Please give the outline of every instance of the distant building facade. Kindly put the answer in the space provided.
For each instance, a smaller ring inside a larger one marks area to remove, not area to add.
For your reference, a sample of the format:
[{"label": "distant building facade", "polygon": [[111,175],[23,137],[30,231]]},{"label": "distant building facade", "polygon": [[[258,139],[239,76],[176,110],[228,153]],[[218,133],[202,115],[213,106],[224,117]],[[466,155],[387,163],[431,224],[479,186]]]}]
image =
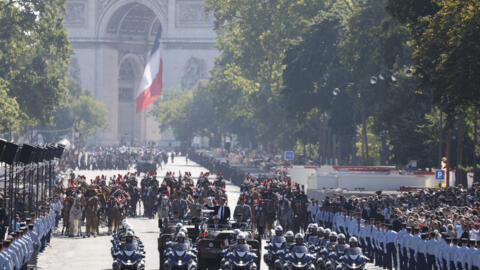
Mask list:
[{"label": "distant building facade", "polygon": [[71,58],[70,75],[81,83],[82,87],[92,92],[95,97],[106,105],[108,112],[108,129],[95,138],[97,144],[141,143],[152,142],[173,143],[174,139],[168,132],[160,131],[157,123],[149,113],[153,105],[150,105],[143,113],[135,114],[135,98],[145,65],[149,58],[151,49],[158,30],[161,26],[162,32],[161,44],[163,63],[163,88],[192,88],[199,79],[206,78],[218,52],[215,47],[215,33],[213,29],[213,17],[206,15],[203,0],[68,0],[67,11],[64,22],[75,53]]}]

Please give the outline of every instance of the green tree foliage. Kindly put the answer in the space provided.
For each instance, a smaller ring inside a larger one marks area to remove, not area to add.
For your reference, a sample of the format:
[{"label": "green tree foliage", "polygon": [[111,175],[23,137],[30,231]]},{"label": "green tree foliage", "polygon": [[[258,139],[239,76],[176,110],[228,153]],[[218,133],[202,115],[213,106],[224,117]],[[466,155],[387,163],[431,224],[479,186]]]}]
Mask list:
[{"label": "green tree foliage", "polygon": [[[394,164],[405,167],[412,160],[418,160],[421,167],[436,167],[444,151],[447,136],[453,156],[451,164],[472,164],[474,155],[475,127],[478,122],[476,111],[480,96],[477,88],[479,84],[479,65],[479,1],[439,0],[348,0],[342,1],[276,0],[264,1],[242,0],[207,0],[207,10],[213,12],[216,19],[217,46],[220,51],[203,96],[209,96],[201,102],[213,106],[213,125],[205,124],[200,134],[235,134],[243,146],[254,146],[258,143],[270,150],[293,149],[299,154],[321,162],[339,161],[343,164]],[[169,115],[169,111],[187,121],[182,125],[189,129],[195,125],[189,112],[193,106],[194,93],[179,92],[178,100],[165,101],[165,117]],[[439,120],[439,106],[447,117],[440,126]],[[163,121],[168,126],[176,123]]]},{"label": "green tree foliage", "polygon": [[451,116],[457,115],[459,109],[465,110],[466,108],[480,103],[480,91],[478,87],[480,83],[480,68],[478,64],[480,60],[480,38],[478,34],[480,27],[480,1],[468,0],[470,1],[443,1],[439,2],[440,10],[434,15],[422,18],[419,21],[427,26],[420,37],[416,42],[417,46],[414,55],[421,69],[420,73],[425,72],[425,79],[429,81],[427,85],[435,87],[434,100]]},{"label": "green tree foliage", "polygon": [[8,94],[8,89],[7,84],[4,80],[0,79],[0,134],[4,134],[10,131],[19,129],[19,124],[17,120],[20,114],[19,106],[15,98],[10,97]]},{"label": "green tree foliage", "polygon": [[192,142],[194,136],[206,136],[212,138],[216,136],[215,132],[217,127],[215,118],[215,113],[212,100],[208,90],[208,81],[202,80],[191,90],[166,89],[161,100],[157,102],[153,113],[160,125],[160,130],[165,130],[170,129],[178,140],[180,140],[184,146],[188,147]]},{"label": "green tree foliage", "polygon": [[73,128],[79,135],[80,143],[84,143],[86,139],[99,131],[105,130],[108,125],[107,116],[108,112],[104,104],[95,99],[87,90],[82,91],[81,85],[72,78],[68,78],[68,90],[67,101],[63,103],[53,114],[53,120],[51,125],[39,127],[42,130],[46,130],[43,134],[47,141],[54,141],[58,140],[65,135],[71,135]]},{"label": "green tree foliage", "polygon": [[63,23],[63,15],[65,11],[65,0],[49,0],[41,1],[19,0],[0,0],[0,63],[0,78],[5,81],[8,88],[8,96],[16,100],[21,111],[21,119],[16,119],[32,124],[49,122],[53,113],[61,103],[65,101],[67,90],[65,77],[71,50],[69,41]]},{"label": "green tree foliage", "polygon": [[153,112],[159,124],[160,129],[163,130],[171,129],[176,138],[185,144],[191,143],[193,136],[193,121],[189,121],[190,111],[193,98],[193,91],[173,90],[164,90],[163,96],[161,100],[156,102],[156,107]]},{"label": "green tree foliage", "polygon": [[[221,54],[217,62],[218,69],[214,73],[215,87],[222,87],[221,91],[227,91],[232,88],[239,98],[247,103],[243,107],[247,109],[251,119],[255,119],[255,126],[254,133],[249,136],[267,144],[273,141],[282,141],[285,137],[277,136],[272,138],[272,134],[282,134],[284,129],[288,129],[286,115],[278,103],[282,86],[282,74],[285,67],[282,62],[289,44],[290,40],[297,38],[300,33],[305,30],[311,18],[315,17],[319,9],[323,5],[323,1],[313,0],[292,1],[288,0],[261,1],[249,0],[235,1],[225,0],[207,0],[207,9],[213,12],[216,19],[217,39],[217,46]],[[241,116],[240,121],[244,123],[245,118]]]},{"label": "green tree foliage", "polygon": [[[395,2],[390,0],[388,10],[398,21],[406,23],[411,33],[411,40],[414,47],[413,57],[416,61],[416,73],[422,80],[422,88],[433,88],[433,102],[447,114],[447,132],[456,138],[456,158],[449,157],[449,165],[457,168],[457,183],[466,183],[463,171],[466,162],[473,162],[465,160],[465,145],[470,143],[465,137],[472,125],[468,126],[468,110],[477,111],[480,98],[480,93],[478,89],[480,69],[478,65],[480,58],[480,49],[478,31],[480,27],[480,2],[473,0],[460,1],[456,0],[427,1],[423,7],[418,5],[408,6],[408,1],[399,1]],[[477,155],[473,152],[470,156]]]},{"label": "green tree foliage", "polygon": [[79,133],[81,141],[85,141],[86,138],[94,134],[98,131],[103,130],[107,128],[107,111],[103,103],[97,100],[87,91],[71,102],[69,106],[70,117],[72,120],[74,129]]}]

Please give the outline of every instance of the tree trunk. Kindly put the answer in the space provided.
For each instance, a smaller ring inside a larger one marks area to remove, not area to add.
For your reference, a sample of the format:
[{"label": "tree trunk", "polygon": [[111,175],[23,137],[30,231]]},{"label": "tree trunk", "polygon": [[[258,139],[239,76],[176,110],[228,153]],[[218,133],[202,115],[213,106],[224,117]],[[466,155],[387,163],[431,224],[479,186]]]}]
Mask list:
[{"label": "tree trunk", "polygon": [[465,171],[461,168],[463,164],[463,152],[464,130],[464,118],[463,120],[464,114],[462,113],[458,116],[457,125],[457,160],[456,181],[456,185],[462,184],[465,188],[467,183],[465,175]]},{"label": "tree trunk", "polygon": [[332,165],[336,165],[337,153],[336,149],[337,143],[337,138],[335,134],[332,134]]},{"label": "tree trunk", "polygon": [[476,152],[477,142],[477,119],[478,121],[477,109],[478,108],[474,107],[474,140],[473,159],[473,165],[474,181],[479,181],[479,179],[477,175],[477,156]]},{"label": "tree trunk", "polygon": [[332,137],[330,128],[327,128],[327,164],[331,165],[332,151]]},{"label": "tree trunk", "polygon": [[323,131],[323,162],[324,164],[328,164],[328,134],[327,129],[324,124]]},{"label": "tree trunk", "polygon": [[440,125],[439,130],[440,138],[438,148],[438,163],[441,168],[441,160],[444,155],[443,150],[444,135],[443,122],[443,113],[440,108]]},{"label": "tree trunk", "polygon": [[380,165],[386,165],[387,155],[386,135],[385,133],[386,132],[382,132],[381,135],[381,148],[380,161]]},{"label": "tree trunk", "polygon": [[305,159],[307,155],[306,150],[306,142],[303,142],[303,153]]},{"label": "tree trunk", "polygon": [[365,111],[363,111],[362,114],[362,153],[363,161],[364,165],[369,165],[368,141],[367,134],[367,127]]}]

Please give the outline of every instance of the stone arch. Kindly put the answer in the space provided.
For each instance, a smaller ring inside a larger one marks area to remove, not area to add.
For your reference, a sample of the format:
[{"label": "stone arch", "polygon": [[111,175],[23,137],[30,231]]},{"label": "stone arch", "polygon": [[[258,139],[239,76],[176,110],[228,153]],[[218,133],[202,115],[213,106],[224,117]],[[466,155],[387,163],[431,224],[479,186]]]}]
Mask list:
[{"label": "stone arch", "polygon": [[123,63],[127,61],[132,65],[135,77],[139,78],[142,76],[143,68],[145,65],[144,61],[141,56],[137,55],[136,54],[127,52],[119,58],[119,65],[120,69]]},{"label": "stone arch", "polygon": [[192,89],[197,83],[201,79],[208,78],[208,71],[205,60],[197,57],[191,56],[186,62],[183,69],[183,75],[181,79],[181,87],[184,89]]},{"label": "stone arch", "polygon": [[138,117],[135,113],[135,99],[138,86],[142,76],[142,64],[139,56],[132,54],[127,54],[120,58],[118,74],[118,101],[119,107],[117,120],[118,122],[117,128],[118,140],[124,144],[132,144],[138,136],[136,131],[138,127]]},{"label": "stone arch", "polygon": [[112,20],[117,19],[116,16],[121,16],[127,14],[128,10],[136,5],[142,6],[152,11],[156,18],[156,22],[153,22],[152,25],[161,25],[163,30],[162,34],[165,35],[167,30],[167,17],[166,0],[125,0],[121,1],[110,1],[106,6],[99,18],[96,27],[96,37],[101,38],[109,37],[108,30],[108,25]]}]

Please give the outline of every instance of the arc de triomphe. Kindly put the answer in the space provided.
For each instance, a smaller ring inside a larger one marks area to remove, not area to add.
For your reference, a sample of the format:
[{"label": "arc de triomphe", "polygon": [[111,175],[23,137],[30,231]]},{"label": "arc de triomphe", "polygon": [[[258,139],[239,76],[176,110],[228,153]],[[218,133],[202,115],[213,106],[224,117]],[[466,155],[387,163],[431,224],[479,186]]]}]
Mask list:
[{"label": "arc de triomphe", "polygon": [[65,23],[75,54],[71,59],[70,74],[79,81],[84,89],[88,89],[95,97],[106,105],[108,112],[108,129],[97,136],[96,143],[112,144],[136,142],[141,143],[160,140],[164,143],[174,139],[167,133],[159,131],[158,125],[149,113],[153,105],[149,106],[144,112],[136,114],[134,100],[144,67],[150,53],[157,32],[160,26],[162,30],[161,46],[164,65],[163,78],[163,88],[190,88],[200,79],[208,76],[208,71],[213,65],[214,59],[218,52],[215,48],[215,33],[213,29],[213,17],[205,15],[203,0],[68,0]]}]

